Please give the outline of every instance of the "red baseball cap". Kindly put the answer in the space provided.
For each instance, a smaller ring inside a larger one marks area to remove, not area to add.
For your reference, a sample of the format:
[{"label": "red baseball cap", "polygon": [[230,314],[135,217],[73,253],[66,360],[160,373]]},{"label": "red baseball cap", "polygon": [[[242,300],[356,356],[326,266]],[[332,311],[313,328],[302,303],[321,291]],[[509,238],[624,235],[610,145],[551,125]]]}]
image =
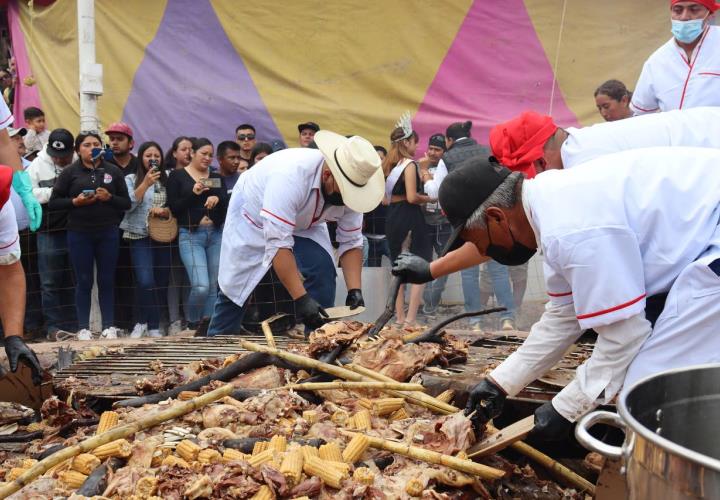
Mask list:
[{"label": "red baseball cap", "polygon": [[705,7],[712,13],[716,11],[720,8],[720,4],[716,3],[715,0],[671,0],[671,6],[681,2],[690,1],[697,3]]},{"label": "red baseball cap", "polygon": [[544,115],[531,111],[526,111],[517,117],[493,127],[490,132],[489,141],[493,156],[504,166],[513,171],[519,171],[529,178],[533,178],[536,173],[533,162],[543,157],[543,148],[546,141],[559,129],[550,116]]},{"label": "red baseball cap", "polygon": [[123,122],[114,122],[105,130],[105,134],[114,133],[121,133],[127,136],[132,139],[133,137],[133,132],[131,128],[127,123]]}]

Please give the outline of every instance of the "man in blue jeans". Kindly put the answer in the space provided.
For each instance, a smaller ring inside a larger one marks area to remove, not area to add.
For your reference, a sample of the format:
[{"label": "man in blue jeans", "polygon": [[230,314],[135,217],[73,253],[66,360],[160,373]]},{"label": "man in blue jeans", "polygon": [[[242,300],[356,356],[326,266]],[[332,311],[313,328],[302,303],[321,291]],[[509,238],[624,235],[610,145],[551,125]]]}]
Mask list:
[{"label": "man in blue jeans", "polygon": [[[355,136],[348,138],[322,129],[314,136],[318,149],[293,148],[275,152],[241,176],[233,192],[228,210],[220,257],[218,297],[208,331],[208,336],[239,333],[247,302],[252,292],[271,269],[293,300],[296,318],[309,329],[319,328],[327,317],[324,308],[334,305],[335,283],[335,253],[339,258],[348,291],[346,304],[353,308],[364,305],[361,289],[362,247],[362,213],[370,211],[380,203],[384,193],[384,179],[378,154],[368,140]],[[328,221],[337,221],[337,250],[333,250],[326,225]]]}]

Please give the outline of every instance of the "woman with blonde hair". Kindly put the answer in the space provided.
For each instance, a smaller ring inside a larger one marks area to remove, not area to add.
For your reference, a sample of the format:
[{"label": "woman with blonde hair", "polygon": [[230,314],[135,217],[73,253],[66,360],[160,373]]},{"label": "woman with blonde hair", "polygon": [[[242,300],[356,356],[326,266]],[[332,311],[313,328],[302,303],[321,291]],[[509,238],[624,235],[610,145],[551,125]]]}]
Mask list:
[{"label": "woman with blonde hair", "polygon": [[[386,236],[389,244],[391,260],[395,261],[402,250],[404,241],[409,237],[409,251],[429,261],[432,257],[432,246],[426,230],[422,208],[422,204],[436,200],[420,192],[422,185],[419,176],[417,163],[413,159],[419,139],[418,134],[412,129],[409,112],[400,119],[390,136],[391,146],[382,164],[386,180],[386,196],[385,201],[388,205],[386,227]],[[424,286],[412,284],[410,290],[410,298],[406,316],[404,306],[404,290],[401,286],[396,303],[396,314],[397,322],[406,325],[413,325],[416,321],[417,311],[420,305]]]}]

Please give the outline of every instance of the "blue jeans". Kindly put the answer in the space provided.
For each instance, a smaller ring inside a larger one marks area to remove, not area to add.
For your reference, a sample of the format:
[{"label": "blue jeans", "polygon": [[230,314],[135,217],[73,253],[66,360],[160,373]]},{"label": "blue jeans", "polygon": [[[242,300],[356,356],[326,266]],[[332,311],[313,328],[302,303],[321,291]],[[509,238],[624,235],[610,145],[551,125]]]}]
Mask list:
[{"label": "blue jeans", "polygon": [[382,257],[384,255],[391,260],[389,244],[385,237],[381,239],[371,238],[367,238],[368,242],[368,258],[362,263],[366,267],[381,267]]},{"label": "blue jeans", "polygon": [[[443,276],[428,283],[427,284],[423,293],[423,300],[424,304],[423,311],[427,313],[431,313],[435,311],[439,305],[444,290],[447,282],[448,276]],[[452,228],[450,224],[428,225],[428,233],[434,250],[437,255],[440,255],[448,241]]]},{"label": "blue jeans", "polygon": [[94,265],[96,266],[99,303],[102,317],[102,329],[114,326],[114,282],[119,249],[119,233],[116,225],[91,232],[67,231],[67,241],[70,258],[76,279],[76,289],[75,294],[78,324],[79,329],[89,329],[89,322]]},{"label": "blue jeans", "polygon": [[[515,309],[509,275],[508,268],[490,259],[485,265],[483,272],[489,273],[495,294],[500,306],[507,309],[500,314],[500,319],[514,319]],[[479,280],[480,266],[475,266],[461,271],[462,284],[465,303],[465,310],[469,312],[479,310],[483,308],[480,299],[480,289]],[[479,322],[481,318],[472,318],[470,322]]]},{"label": "blue jeans", "polygon": [[42,308],[48,333],[52,334],[59,330],[74,331],[77,327],[75,304],[73,294],[69,292],[73,287],[71,275],[68,271],[70,266],[67,242],[67,236],[65,231],[37,232],[38,260],[38,267],[40,282]]},{"label": "blue jeans", "polygon": [[222,291],[219,291],[214,305],[214,309],[207,334],[209,336],[239,334],[242,330],[242,324],[246,310],[247,302],[241,307],[224,295]]},{"label": "blue jeans", "polygon": [[189,278],[191,289],[186,310],[187,319],[191,326],[197,326],[200,320],[211,316],[217,295],[217,282],[222,234],[222,230],[212,225],[197,227],[191,231],[187,228],[179,228],[179,246],[180,256]]},{"label": "blue jeans", "polygon": [[172,255],[170,244],[158,243],[147,237],[139,240],[129,240],[130,246],[130,252],[136,283],[136,293],[139,304],[139,323],[147,323],[149,330],[155,330],[159,328],[161,308],[166,307],[167,293]]}]

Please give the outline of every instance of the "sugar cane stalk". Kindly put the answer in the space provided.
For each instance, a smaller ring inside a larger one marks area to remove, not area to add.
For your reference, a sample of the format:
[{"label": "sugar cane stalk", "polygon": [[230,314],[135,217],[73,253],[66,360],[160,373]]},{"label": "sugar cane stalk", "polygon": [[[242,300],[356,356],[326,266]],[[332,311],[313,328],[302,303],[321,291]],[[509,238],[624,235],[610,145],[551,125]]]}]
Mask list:
[{"label": "sugar cane stalk", "polygon": [[337,381],[331,382],[322,382],[298,384],[291,384],[273,389],[274,390],[285,390],[289,389],[298,390],[311,390],[315,391],[330,390],[356,390],[360,389],[377,390],[396,390],[416,392],[425,390],[425,388],[420,384],[393,382],[395,383],[386,382],[366,381],[359,382]]},{"label": "sugar cane stalk", "polygon": [[203,407],[222,398],[231,394],[235,388],[232,384],[227,384],[219,388],[187,401],[172,406],[155,414],[147,416],[135,422],[113,428],[103,433],[83,441],[73,446],[60,450],[37,463],[13,481],[0,487],[0,500],[16,492],[47,471],[54,466],[80,454],[89,452],[100,446],[115,440],[128,437],[140,431],[181,416]]},{"label": "sugar cane stalk", "polygon": [[[493,480],[502,478],[505,475],[504,471],[474,462],[471,460],[463,459],[415,446],[366,435],[369,441],[371,447],[384,450],[418,460],[434,464],[441,465],[486,479]],[[357,433],[342,431],[340,432],[353,438]]]}]

